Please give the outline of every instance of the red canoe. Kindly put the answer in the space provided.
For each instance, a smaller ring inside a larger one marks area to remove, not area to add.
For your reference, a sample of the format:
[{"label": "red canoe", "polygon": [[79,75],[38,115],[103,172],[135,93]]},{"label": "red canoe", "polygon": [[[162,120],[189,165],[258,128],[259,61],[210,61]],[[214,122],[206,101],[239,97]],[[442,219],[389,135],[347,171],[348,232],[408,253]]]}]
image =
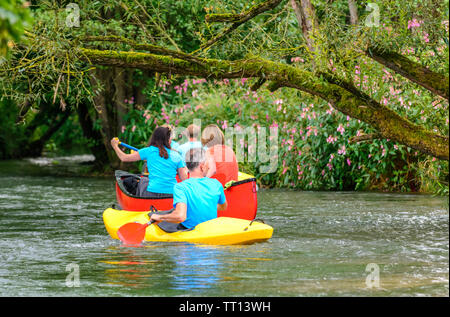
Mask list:
[{"label": "red canoe", "polygon": [[[253,176],[239,172],[239,180],[224,190],[228,205],[228,208],[224,211],[218,211],[218,217],[230,217],[251,220],[255,219],[257,211],[257,189],[256,180]],[[120,209],[131,211],[148,211],[152,205],[159,210],[167,210],[171,209],[173,200],[172,195],[168,195],[160,198],[147,198],[136,196],[129,192],[124,184],[123,180],[128,177],[133,176],[137,178],[148,177],[145,175],[132,174],[122,171],[115,171],[116,183],[116,196]]]}]

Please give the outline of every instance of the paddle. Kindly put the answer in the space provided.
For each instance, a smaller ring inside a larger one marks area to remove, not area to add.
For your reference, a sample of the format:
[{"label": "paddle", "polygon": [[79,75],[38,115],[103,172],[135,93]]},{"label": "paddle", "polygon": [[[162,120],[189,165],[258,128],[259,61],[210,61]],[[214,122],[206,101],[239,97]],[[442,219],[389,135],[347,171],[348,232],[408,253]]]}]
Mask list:
[{"label": "paddle", "polygon": [[[152,220],[144,224],[136,223],[137,222],[129,223],[125,224],[120,227],[117,232],[119,238],[124,244],[133,245],[137,245],[141,244],[145,237],[146,228],[150,225],[156,221]],[[174,209],[169,210],[165,211],[158,211],[153,205],[150,208],[151,211],[148,215],[150,218],[152,214],[157,212],[159,214],[166,214],[171,213]]]},{"label": "paddle", "polygon": [[[138,151],[140,150],[132,146],[122,142],[119,139],[119,145],[121,145],[127,148],[137,152]],[[146,168],[146,162],[144,162],[143,171],[142,169],[143,173],[143,174],[147,174],[149,173],[144,171],[148,168]]]},{"label": "paddle", "polygon": [[132,146],[127,144],[120,141],[119,140],[119,145],[123,146],[134,151],[137,151],[140,150]]},{"label": "paddle", "polygon": [[152,220],[144,224],[137,223],[133,222],[134,223],[128,223],[120,227],[117,233],[119,238],[124,244],[133,245],[137,245],[141,244],[145,237],[146,228],[150,225],[156,221]]}]

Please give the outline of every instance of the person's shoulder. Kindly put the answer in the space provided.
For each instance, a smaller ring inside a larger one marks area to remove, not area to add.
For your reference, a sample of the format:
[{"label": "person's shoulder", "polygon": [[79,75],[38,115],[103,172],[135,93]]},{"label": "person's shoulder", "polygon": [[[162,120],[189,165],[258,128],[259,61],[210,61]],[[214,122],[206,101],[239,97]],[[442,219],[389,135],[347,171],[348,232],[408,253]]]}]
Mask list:
[{"label": "person's shoulder", "polygon": [[223,147],[223,149],[227,150],[225,151],[230,151],[234,153],[233,149],[230,147],[226,145],[222,145]]},{"label": "person's shoulder", "polygon": [[207,179],[207,183],[208,181],[212,186],[219,187],[223,188],[222,184],[217,179],[211,178],[205,178]]},{"label": "person's shoulder", "polygon": [[180,147],[179,143],[175,141],[172,141],[170,145],[171,147],[172,148],[176,150]]},{"label": "person's shoulder", "polygon": [[151,152],[158,151],[159,153],[159,149],[156,147],[152,145],[145,147],[140,150],[143,150]]},{"label": "person's shoulder", "polygon": [[178,160],[177,161],[181,159],[181,155],[179,151],[179,147],[178,149],[171,148],[169,151],[169,153],[170,157],[174,160]]},{"label": "person's shoulder", "polygon": [[186,182],[187,180],[181,182],[177,182],[174,186],[174,190],[177,189],[181,189],[185,188],[186,184]]},{"label": "person's shoulder", "polygon": [[187,142],[181,144],[180,143],[178,148],[187,148],[191,146],[190,142],[188,140]]},{"label": "person's shoulder", "polygon": [[144,147],[138,150],[138,153],[142,154],[143,153],[147,154],[153,152],[153,148],[155,147],[151,146],[148,146],[150,147]]},{"label": "person's shoulder", "polygon": [[180,155],[184,152],[187,152],[190,148],[190,147],[189,143],[185,143],[181,144],[177,149],[177,151],[178,151]]},{"label": "person's shoulder", "polygon": [[207,149],[212,152],[217,151],[221,151],[219,152],[226,151],[230,151],[234,152],[232,148],[224,144],[217,144],[213,146]]}]

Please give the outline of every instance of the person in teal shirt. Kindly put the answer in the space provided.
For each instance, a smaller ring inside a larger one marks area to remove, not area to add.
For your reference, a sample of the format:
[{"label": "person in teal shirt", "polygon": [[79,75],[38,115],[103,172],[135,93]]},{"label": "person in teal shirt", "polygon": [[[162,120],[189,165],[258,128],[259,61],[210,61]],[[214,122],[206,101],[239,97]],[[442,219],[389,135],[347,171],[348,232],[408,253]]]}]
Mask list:
[{"label": "person in teal shirt", "polygon": [[[170,133],[170,137],[169,142],[171,150],[174,150],[178,152],[179,154],[178,148],[181,146],[177,142],[173,140],[174,136],[174,132],[173,134],[174,129],[172,125],[168,124],[165,124],[161,126],[167,128],[171,131]],[[144,163],[142,167],[142,171],[144,174],[148,174],[148,166],[146,161],[144,159]]]},{"label": "person in teal shirt", "polygon": [[209,169],[205,150],[201,148],[195,148],[190,150],[186,155],[186,165],[189,170],[190,178],[174,185],[173,198],[173,202],[174,210],[168,214],[152,214],[151,219],[157,222],[164,221],[175,223],[180,223],[177,229],[187,229],[192,228],[200,223],[217,218],[217,210],[224,210],[228,207],[223,187],[218,180],[205,177]]},{"label": "person in teal shirt", "polygon": [[178,174],[181,180],[187,179],[185,164],[179,153],[171,149],[170,143],[170,129],[166,127],[157,127],[154,131],[150,140],[149,146],[131,154],[126,154],[119,149],[117,137],[111,140],[111,145],[120,159],[125,162],[131,162],[141,160],[146,160],[149,168],[148,185],[142,182],[146,187],[142,191],[141,181],[137,189],[143,197],[159,197],[163,194],[173,194],[174,185],[177,183],[176,176]]},{"label": "person in teal shirt", "polygon": [[172,140],[170,144],[171,144],[171,149],[172,149],[179,152],[180,144],[175,141]]}]

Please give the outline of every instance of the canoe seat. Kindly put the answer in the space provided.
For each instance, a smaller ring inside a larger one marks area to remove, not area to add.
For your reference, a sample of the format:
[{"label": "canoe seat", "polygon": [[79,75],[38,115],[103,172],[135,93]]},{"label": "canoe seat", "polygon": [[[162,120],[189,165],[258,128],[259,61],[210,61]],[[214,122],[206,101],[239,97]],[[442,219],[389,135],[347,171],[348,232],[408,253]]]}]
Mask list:
[{"label": "canoe seat", "polygon": [[182,231],[190,231],[194,229],[196,227],[192,228],[186,228],[179,223],[172,223],[163,221],[157,224],[160,229],[168,233],[172,233]]}]

